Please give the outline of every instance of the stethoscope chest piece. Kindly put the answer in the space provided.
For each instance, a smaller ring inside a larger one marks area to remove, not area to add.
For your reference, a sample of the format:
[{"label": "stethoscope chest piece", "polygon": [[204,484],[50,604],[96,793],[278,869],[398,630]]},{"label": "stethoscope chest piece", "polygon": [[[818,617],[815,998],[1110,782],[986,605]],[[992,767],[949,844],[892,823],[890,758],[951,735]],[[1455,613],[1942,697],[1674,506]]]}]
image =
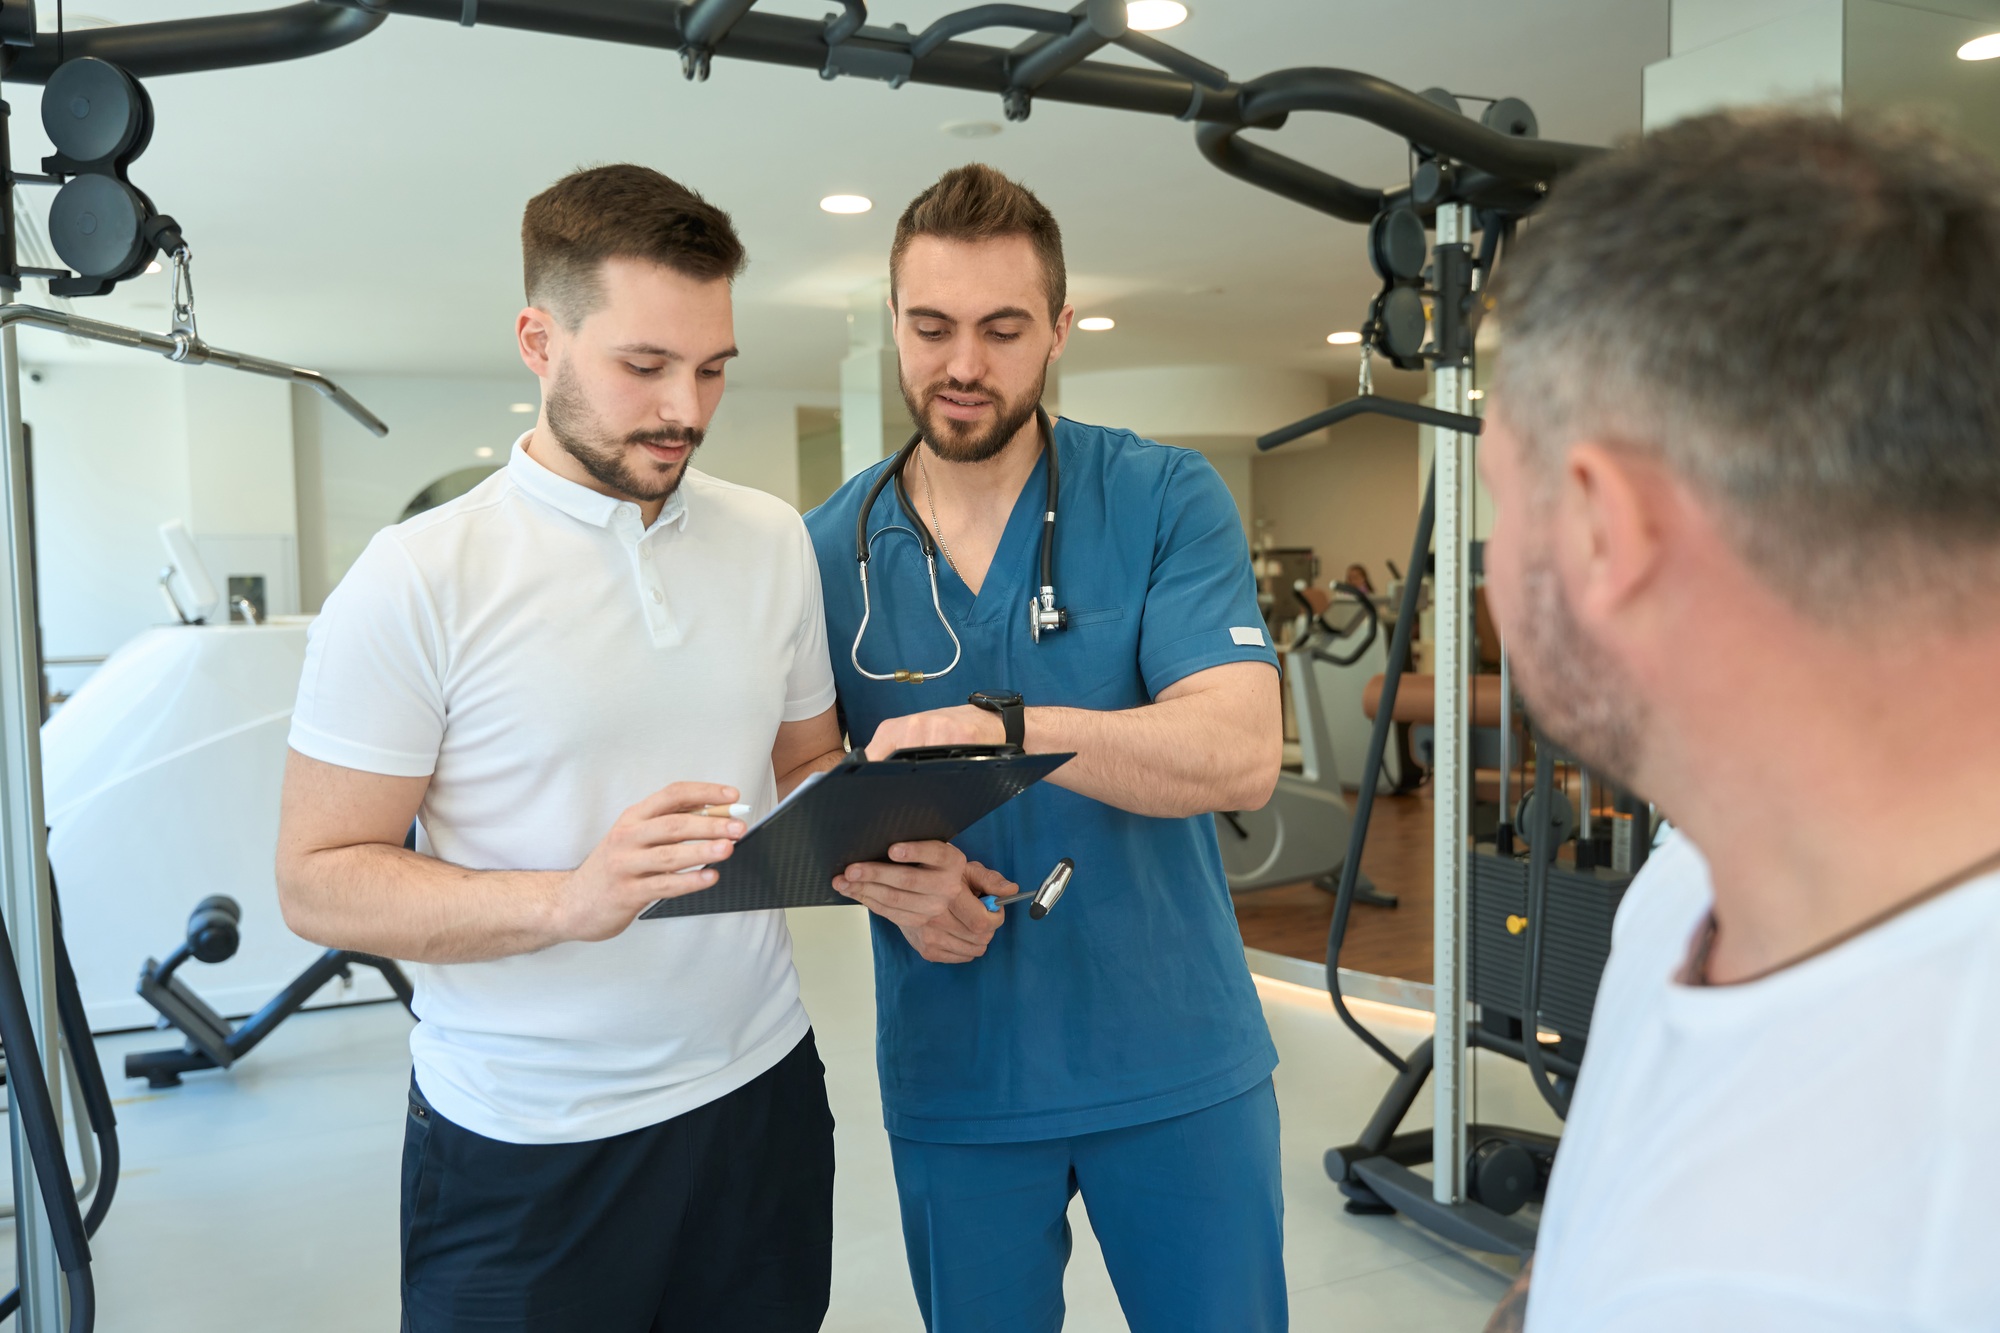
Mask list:
[{"label": "stethoscope chest piece", "polygon": [[1032,640],[1039,644],[1044,633],[1062,630],[1068,628],[1067,611],[1054,605],[1054,589],[1048,585],[1040,589],[1039,596],[1031,596],[1029,603],[1029,617]]}]

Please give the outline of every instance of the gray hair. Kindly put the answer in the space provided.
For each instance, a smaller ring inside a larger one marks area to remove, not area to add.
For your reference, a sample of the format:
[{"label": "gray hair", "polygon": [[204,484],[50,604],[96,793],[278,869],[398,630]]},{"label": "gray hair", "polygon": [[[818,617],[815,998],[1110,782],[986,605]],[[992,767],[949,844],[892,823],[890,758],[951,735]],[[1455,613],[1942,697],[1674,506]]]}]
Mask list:
[{"label": "gray hair", "polygon": [[1951,595],[2000,590],[2000,168],[1989,158],[1913,121],[1847,121],[1801,112],[1737,111],[1686,120],[1609,154],[1562,181],[1507,260],[1495,292],[1503,338],[1493,397],[1544,480],[1565,446],[1585,438],[1654,454],[1709,501],[1731,543],[1770,584],[1819,617],[1882,609],[1880,593],[1899,583]]}]

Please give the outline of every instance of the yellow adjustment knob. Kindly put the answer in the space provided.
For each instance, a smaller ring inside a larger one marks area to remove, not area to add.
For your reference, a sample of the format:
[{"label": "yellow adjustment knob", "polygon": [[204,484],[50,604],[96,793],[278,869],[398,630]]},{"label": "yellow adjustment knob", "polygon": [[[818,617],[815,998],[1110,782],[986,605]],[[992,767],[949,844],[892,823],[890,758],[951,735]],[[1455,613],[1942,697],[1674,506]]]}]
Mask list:
[{"label": "yellow adjustment knob", "polygon": [[1524,932],[1528,925],[1528,920],[1526,916],[1510,914],[1505,920],[1506,928],[1509,934],[1518,936]]}]

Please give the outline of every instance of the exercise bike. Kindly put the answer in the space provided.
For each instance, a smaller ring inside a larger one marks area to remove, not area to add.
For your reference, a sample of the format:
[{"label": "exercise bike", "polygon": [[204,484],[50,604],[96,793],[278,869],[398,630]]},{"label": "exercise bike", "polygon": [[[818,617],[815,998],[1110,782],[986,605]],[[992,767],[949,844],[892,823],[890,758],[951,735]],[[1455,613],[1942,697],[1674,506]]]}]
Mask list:
[{"label": "exercise bike", "polygon": [[411,1009],[414,992],[397,963],[371,955],[336,949],[328,949],[252,1016],[235,1028],[202,1000],[176,973],[189,959],[213,965],[234,956],[240,944],[241,908],[235,900],[220,894],[201,899],[189,917],[184,938],[163,963],[149,957],[141,971],[137,993],[187,1038],[182,1048],[128,1054],[125,1061],[126,1078],[144,1077],[152,1089],[178,1086],[184,1072],[233,1066],[333,978],[351,979],[353,965],[363,965],[378,970],[407,1011]]},{"label": "exercise bike", "polygon": [[[1302,772],[1281,774],[1270,801],[1256,810],[1220,812],[1215,818],[1225,877],[1232,894],[1305,881],[1333,893],[1347,852],[1352,819],[1342,787],[1318,673],[1321,662],[1339,668],[1354,667],[1376,642],[1380,622],[1372,597],[1350,584],[1337,583],[1333,588],[1357,600],[1360,610],[1343,628],[1332,625],[1301,583],[1293,588],[1304,611],[1300,632],[1286,653],[1287,675],[1300,737]],[[1397,907],[1395,896],[1380,894],[1363,876],[1357,885],[1355,901],[1382,907]]]}]

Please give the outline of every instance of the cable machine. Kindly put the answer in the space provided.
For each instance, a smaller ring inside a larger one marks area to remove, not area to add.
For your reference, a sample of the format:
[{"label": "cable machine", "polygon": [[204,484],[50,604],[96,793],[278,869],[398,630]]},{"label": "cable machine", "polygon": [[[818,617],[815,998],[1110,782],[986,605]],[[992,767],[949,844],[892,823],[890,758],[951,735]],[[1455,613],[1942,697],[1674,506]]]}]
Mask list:
[{"label": "cable machine", "polygon": [[[58,186],[49,229],[65,270],[20,267],[11,188],[0,200],[0,292],[18,291],[22,276],[50,279],[54,295],[100,295],[165,253],[177,274],[174,330],[159,335],[38,308],[0,303],[0,549],[0,898],[30,1035],[9,1014],[6,968],[0,966],[0,1012],[10,1053],[38,1049],[44,1086],[56,1086],[54,941],[39,778],[39,682],[15,329],[22,324],[308,384],[380,435],[386,428],[321,374],[208,346],[195,332],[186,239],[124,176],[150,132],[151,109],[137,80],[312,56],[364,38],[393,15],[624,43],[676,52],[688,80],[709,79],[716,56],[808,68],[823,77],[926,84],[998,95],[1007,120],[1025,122],[1040,99],[1151,114],[1195,125],[1196,148],[1223,172],[1340,220],[1368,225],[1370,253],[1385,282],[1369,311],[1360,396],[1260,441],[1266,449],[1364,413],[1382,414],[1442,428],[1391,663],[1404,660],[1434,526],[1436,597],[1443,634],[1437,684],[1437,803],[1434,1202],[1447,1213],[1464,1206],[1469,743],[1466,684],[1470,606],[1468,469],[1479,420],[1468,412],[1477,293],[1512,222],[1534,209],[1553,180],[1600,150],[1541,140],[1526,104],[1502,98],[1473,119],[1448,92],[1417,93],[1351,69],[1292,68],[1245,81],[1128,25],[1124,0],[1085,0],[1065,12],[1012,3],[973,4],[918,31],[871,25],[865,0],[843,0],[822,22],[758,12],[750,0],[305,0],[257,12],[59,33],[37,32],[33,3],[0,5],[0,82],[90,81],[128,111],[101,116],[88,92],[83,119],[117,132],[59,153],[36,174],[11,172],[0,111],[0,155],[12,183]],[[66,1189],[39,1189],[36,1164],[61,1161],[58,1129],[13,1118],[23,1330],[50,1333],[65,1323],[64,1273],[88,1262]],[[1310,110],[1361,119],[1409,141],[1415,165],[1409,183],[1381,189],[1355,184],[1244,137]],[[1433,406],[1374,395],[1366,373],[1376,351],[1403,369],[1430,368]],[[1336,907],[1336,936],[1352,905],[1374,783],[1365,781]],[[1400,673],[1390,672],[1370,747],[1370,773],[1378,773]],[[1341,1017],[1391,1062],[1402,1063],[1348,1014],[1330,965],[1328,982]],[[996,28],[1031,34],[1011,47],[963,40]],[[1148,63],[1144,68],[1090,59],[1113,44]],[[88,1298],[68,1306],[70,1327],[89,1327]]]},{"label": "cable machine", "polygon": [[[322,373],[211,345],[196,330],[191,248],[180,227],[131,182],[128,170],[149,144],[155,122],[151,99],[132,73],[75,45],[114,53],[147,44],[144,29],[153,29],[170,63],[177,23],[98,31],[97,43],[73,43],[65,33],[37,33],[32,3],[0,7],[0,80],[44,82],[43,123],[56,150],[35,172],[13,169],[6,103],[0,101],[0,166],[7,178],[0,196],[0,482],[0,803],[0,1031],[7,1059],[19,1291],[0,1301],[0,1317],[17,1307],[25,1331],[90,1330],[96,1314],[88,1241],[113,1197],[117,1166],[113,1139],[88,1217],[79,1207],[64,1154],[61,1116],[49,1090],[65,1085],[61,1045],[66,1040],[82,1075],[92,1122],[109,1131],[109,1104],[59,932],[47,857],[39,743],[43,704],[26,435],[21,415],[17,328],[42,328],[98,343],[154,352],[185,365],[209,365],[306,384],[380,436],[387,426]],[[164,333],[131,328],[52,308],[16,303],[23,278],[43,279],[57,301],[100,296],[148,270],[158,257],[173,267],[172,329]],[[45,233],[63,267],[20,262],[29,232],[16,212],[15,190],[22,186],[53,187]],[[331,13],[318,33],[380,22]]]}]

